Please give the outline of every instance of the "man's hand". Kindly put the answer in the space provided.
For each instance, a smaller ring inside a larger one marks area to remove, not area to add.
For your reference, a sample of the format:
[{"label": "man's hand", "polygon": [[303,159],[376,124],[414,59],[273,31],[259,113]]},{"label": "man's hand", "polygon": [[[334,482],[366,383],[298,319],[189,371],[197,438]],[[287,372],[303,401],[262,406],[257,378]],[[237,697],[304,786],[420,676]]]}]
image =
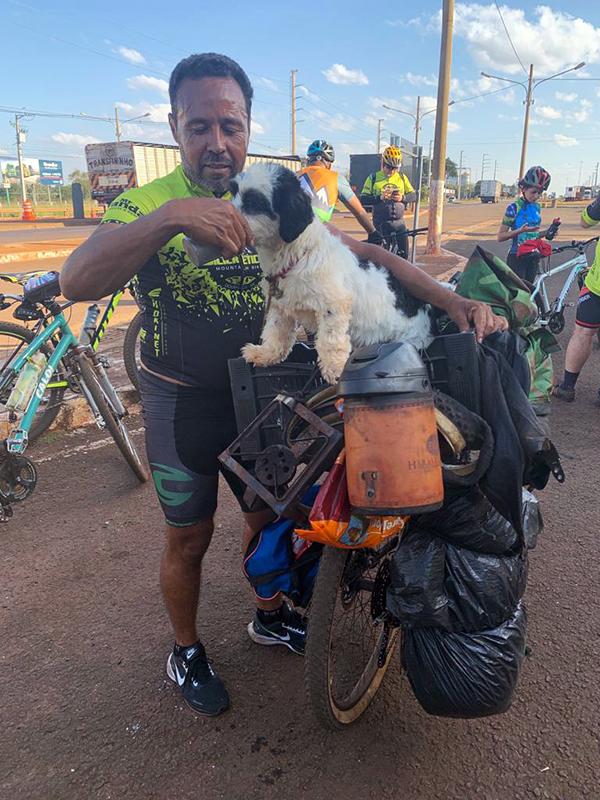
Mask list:
[{"label": "man's hand", "polygon": [[483,302],[467,299],[453,293],[446,306],[445,310],[449,316],[458,326],[460,331],[469,331],[474,326],[478,342],[481,343],[484,338],[499,330],[508,330],[508,322],[505,318],[494,314],[489,306]]},{"label": "man's hand", "polygon": [[242,252],[245,247],[253,246],[253,235],[246,220],[230,202],[214,198],[186,198],[171,201],[169,212],[178,222],[178,229],[194,241],[204,244],[210,244],[220,248],[223,258],[231,258]]},{"label": "man's hand", "polygon": [[385,239],[380,232],[376,230],[369,232],[367,240],[368,243],[371,244],[381,245]]}]

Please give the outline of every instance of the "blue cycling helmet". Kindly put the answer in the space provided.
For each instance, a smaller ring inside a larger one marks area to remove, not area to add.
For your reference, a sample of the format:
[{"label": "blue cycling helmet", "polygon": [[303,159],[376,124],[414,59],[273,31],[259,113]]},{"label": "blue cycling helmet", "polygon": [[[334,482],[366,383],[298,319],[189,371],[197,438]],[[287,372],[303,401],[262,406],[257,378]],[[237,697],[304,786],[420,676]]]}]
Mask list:
[{"label": "blue cycling helmet", "polygon": [[325,140],[314,140],[309,146],[307,152],[307,157],[309,160],[317,158],[321,158],[331,164],[335,159],[335,154],[332,145]]}]

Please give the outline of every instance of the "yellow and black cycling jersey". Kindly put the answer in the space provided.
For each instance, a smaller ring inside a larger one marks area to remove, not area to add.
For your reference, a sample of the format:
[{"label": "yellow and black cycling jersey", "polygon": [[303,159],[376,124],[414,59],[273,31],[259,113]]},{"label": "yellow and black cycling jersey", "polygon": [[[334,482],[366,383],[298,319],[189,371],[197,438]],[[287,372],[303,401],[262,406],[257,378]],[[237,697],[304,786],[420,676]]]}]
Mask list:
[{"label": "yellow and black cycling jersey", "polygon": [[373,205],[373,221],[376,226],[379,222],[392,221],[401,219],[404,213],[406,198],[404,202],[383,202],[382,195],[386,187],[392,186],[398,190],[404,198],[409,197],[407,202],[413,202],[415,191],[406,175],[396,172],[388,176],[381,170],[368,176],[363,187],[361,195],[361,202],[365,205]]},{"label": "yellow and black cycling jersey", "polygon": [[[600,295],[600,240],[596,247],[596,251],[594,261],[587,275],[585,284],[590,291],[597,295]],[[600,221],[600,196],[591,202],[582,213],[582,219],[591,227],[596,226]]]},{"label": "yellow and black cycling jersey", "polygon": [[[171,239],[146,262],[135,277],[135,292],[143,311],[141,346],[141,361],[152,371],[191,385],[209,390],[229,388],[227,359],[239,357],[241,347],[247,342],[258,341],[263,317],[263,296],[260,284],[262,275],[258,255],[252,251],[230,259],[219,258],[201,267],[196,267],[188,258],[183,247],[183,233]],[[114,223],[127,224],[149,214],[167,202],[176,198],[215,197],[212,193],[197,186],[188,179],[180,165],[170,174],[143,186],[126,191],[113,202],[103,217],[102,224]],[[221,199],[225,203],[231,196],[228,192]]]}]

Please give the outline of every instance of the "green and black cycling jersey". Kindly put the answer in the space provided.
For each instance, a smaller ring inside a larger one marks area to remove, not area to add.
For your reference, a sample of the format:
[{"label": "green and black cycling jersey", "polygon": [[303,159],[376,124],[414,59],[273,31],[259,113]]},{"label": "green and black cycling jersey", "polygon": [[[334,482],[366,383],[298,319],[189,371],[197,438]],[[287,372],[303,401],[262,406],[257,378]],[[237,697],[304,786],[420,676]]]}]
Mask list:
[{"label": "green and black cycling jersey", "polygon": [[[596,251],[594,261],[587,275],[585,283],[588,289],[596,295],[600,295],[600,240],[596,247]],[[600,221],[600,196],[591,202],[582,213],[583,220],[590,226],[596,226]]]},{"label": "green and black cycling jersey", "polygon": [[[188,258],[183,247],[183,234],[179,234],[168,242],[143,265],[135,279],[135,291],[143,311],[143,326],[141,340],[142,363],[154,372],[194,386],[210,389],[224,389],[229,387],[227,360],[239,356],[241,347],[249,341],[258,342],[263,316],[263,296],[260,284],[262,275],[257,254],[250,251],[232,259],[219,258],[202,267],[196,267]],[[171,173],[144,186],[126,191],[113,202],[103,217],[102,224],[132,222],[148,214],[172,199],[196,197],[214,197],[212,193],[197,186],[188,179],[180,165]],[[225,203],[231,196],[228,192],[221,200]]]}]

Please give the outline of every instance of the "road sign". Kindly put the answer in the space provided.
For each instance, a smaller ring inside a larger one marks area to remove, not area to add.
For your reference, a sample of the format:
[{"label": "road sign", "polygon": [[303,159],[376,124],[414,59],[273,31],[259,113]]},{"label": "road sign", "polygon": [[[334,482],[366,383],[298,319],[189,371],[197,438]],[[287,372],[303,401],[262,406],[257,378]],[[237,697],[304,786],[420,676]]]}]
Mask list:
[{"label": "road sign", "polygon": [[3,188],[5,189],[9,189],[11,188],[11,184],[9,181],[5,181],[4,183],[3,181]]},{"label": "road sign", "polygon": [[40,160],[39,159],[40,185],[63,185],[63,170],[61,161]]}]

